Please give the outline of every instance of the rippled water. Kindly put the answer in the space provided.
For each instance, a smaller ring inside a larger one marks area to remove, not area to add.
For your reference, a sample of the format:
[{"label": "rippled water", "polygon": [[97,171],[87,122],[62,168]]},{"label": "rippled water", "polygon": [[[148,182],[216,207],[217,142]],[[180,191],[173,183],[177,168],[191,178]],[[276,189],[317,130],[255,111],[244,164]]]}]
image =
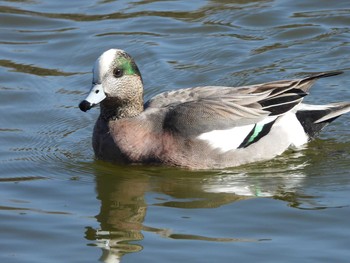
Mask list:
[{"label": "rippled water", "polygon": [[346,74],[318,81],[307,100],[314,103],[350,100],[350,28],[350,3],[346,1],[313,0],[297,1],[278,0],[272,1],[226,0],[198,1],[99,1],[9,0],[0,2],[0,232],[1,262],[181,262],[348,262],[350,231],[349,223],[350,159],[349,115],[339,118],[303,151],[286,153],[272,161],[220,171],[192,172],[170,168],[138,166],[122,167],[94,160],[90,141],[94,122],[98,115],[98,109],[85,114],[76,107],[91,86],[91,69],[95,58],[108,48],[123,48],[134,56],[143,74],[146,99],[164,90],[203,85],[239,85],[304,76],[304,73],[335,69],[344,69]]}]

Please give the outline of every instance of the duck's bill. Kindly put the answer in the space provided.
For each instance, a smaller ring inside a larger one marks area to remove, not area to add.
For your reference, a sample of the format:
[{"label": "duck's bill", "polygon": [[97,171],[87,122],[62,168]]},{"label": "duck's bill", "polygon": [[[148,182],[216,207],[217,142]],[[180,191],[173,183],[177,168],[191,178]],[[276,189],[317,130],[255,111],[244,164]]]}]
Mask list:
[{"label": "duck's bill", "polygon": [[80,110],[84,111],[85,112],[101,102],[103,100],[106,98],[106,95],[103,90],[102,84],[95,84],[90,91],[90,92],[86,98],[86,99],[82,101],[79,105]]}]

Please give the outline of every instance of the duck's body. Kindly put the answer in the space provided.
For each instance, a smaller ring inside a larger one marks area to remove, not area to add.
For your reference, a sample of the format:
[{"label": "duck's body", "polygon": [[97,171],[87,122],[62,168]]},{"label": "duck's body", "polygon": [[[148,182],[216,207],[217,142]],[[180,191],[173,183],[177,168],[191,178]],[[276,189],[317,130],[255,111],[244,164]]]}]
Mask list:
[{"label": "duck's body", "polygon": [[101,102],[101,113],[95,125],[93,136],[93,147],[97,158],[111,161],[127,163],[159,163],[196,169],[203,169],[231,167],[252,162],[270,159],[282,153],[291,146],[300,147],[310,140],[325,126],[343,113],[350,111],[350,103],[338,103],[320,106],[301,104],[302,100],[316,79],[341,74],[337,71],[317,74],[303,79],[278,81],[255,85],[235,88],[231,87],[197,87],[161,93],[143,105],[143,89],[141,75],[135,63],[130,56],[121,50],[109,50],[98,59],[94,68],[94,85],[89,96],[79,106],[84,111]]}]

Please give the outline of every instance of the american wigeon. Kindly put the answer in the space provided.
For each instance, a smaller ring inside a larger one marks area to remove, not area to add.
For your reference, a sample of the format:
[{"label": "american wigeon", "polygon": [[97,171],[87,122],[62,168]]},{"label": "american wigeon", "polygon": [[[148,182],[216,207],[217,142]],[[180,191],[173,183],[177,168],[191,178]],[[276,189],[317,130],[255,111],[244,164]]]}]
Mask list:
[{"label": "american wigeon", "polygon": [[303,97],[307,95],[310,88],[317,79],[337,75],[343,72],[336,71],[314,74],[303,79],[284,80],[234,88],[213,86],[197,87],[164,92],[154,97],[144,104],[143,97],[143,84],[140,72],[132,57],[123,50],[112,49],[105,52],[96,60],[93,70],[93,82],[91,90],[86,99],[78,105],[83,112],[100,103],[100,115],[95,125],[93,135],[93,148],[97,158],[112,161],[127,163],[159,163],[167,165],[186,167],[192,169],[205,169],[231,167],[253,162],[270,159],[282,153],[291,146],[298,147],[304,145],[332,121],[341,115],[350,111],[350,102],[344,102],[325,105],[311,105],[302,103]]}]

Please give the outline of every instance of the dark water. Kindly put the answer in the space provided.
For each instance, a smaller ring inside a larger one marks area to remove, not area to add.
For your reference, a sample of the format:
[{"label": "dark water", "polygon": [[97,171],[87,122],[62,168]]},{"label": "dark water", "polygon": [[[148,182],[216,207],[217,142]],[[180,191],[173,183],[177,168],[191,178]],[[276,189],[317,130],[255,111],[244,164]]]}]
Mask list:
[{"label": "dark water", "polygon": [[0,262],[230,262],[348,262],[350,255],[350,158],[349,115],[340,118],[324,131],[320,138],[301,151],[287,153],[271,161],[222,171],[192,172],[170,168],[137,166],[121,167],[94,160],[90,141],[94,122],[98,115],[98,109],[85,114],[76,107],[90,89],[92,63],[103,51],[110,48],[123,48],[134,56],[143,74],[146,98],[165,90],[202,85],[241,85],[286,78],[300,77],[304,73],[335,69],[344,69],[346,74],[318,81],[307,100],[314,103],[350,100],[350,1],[309,0],[301,1],[218,0],[206,1],[106,1],[7,0],[0,3]]}]

